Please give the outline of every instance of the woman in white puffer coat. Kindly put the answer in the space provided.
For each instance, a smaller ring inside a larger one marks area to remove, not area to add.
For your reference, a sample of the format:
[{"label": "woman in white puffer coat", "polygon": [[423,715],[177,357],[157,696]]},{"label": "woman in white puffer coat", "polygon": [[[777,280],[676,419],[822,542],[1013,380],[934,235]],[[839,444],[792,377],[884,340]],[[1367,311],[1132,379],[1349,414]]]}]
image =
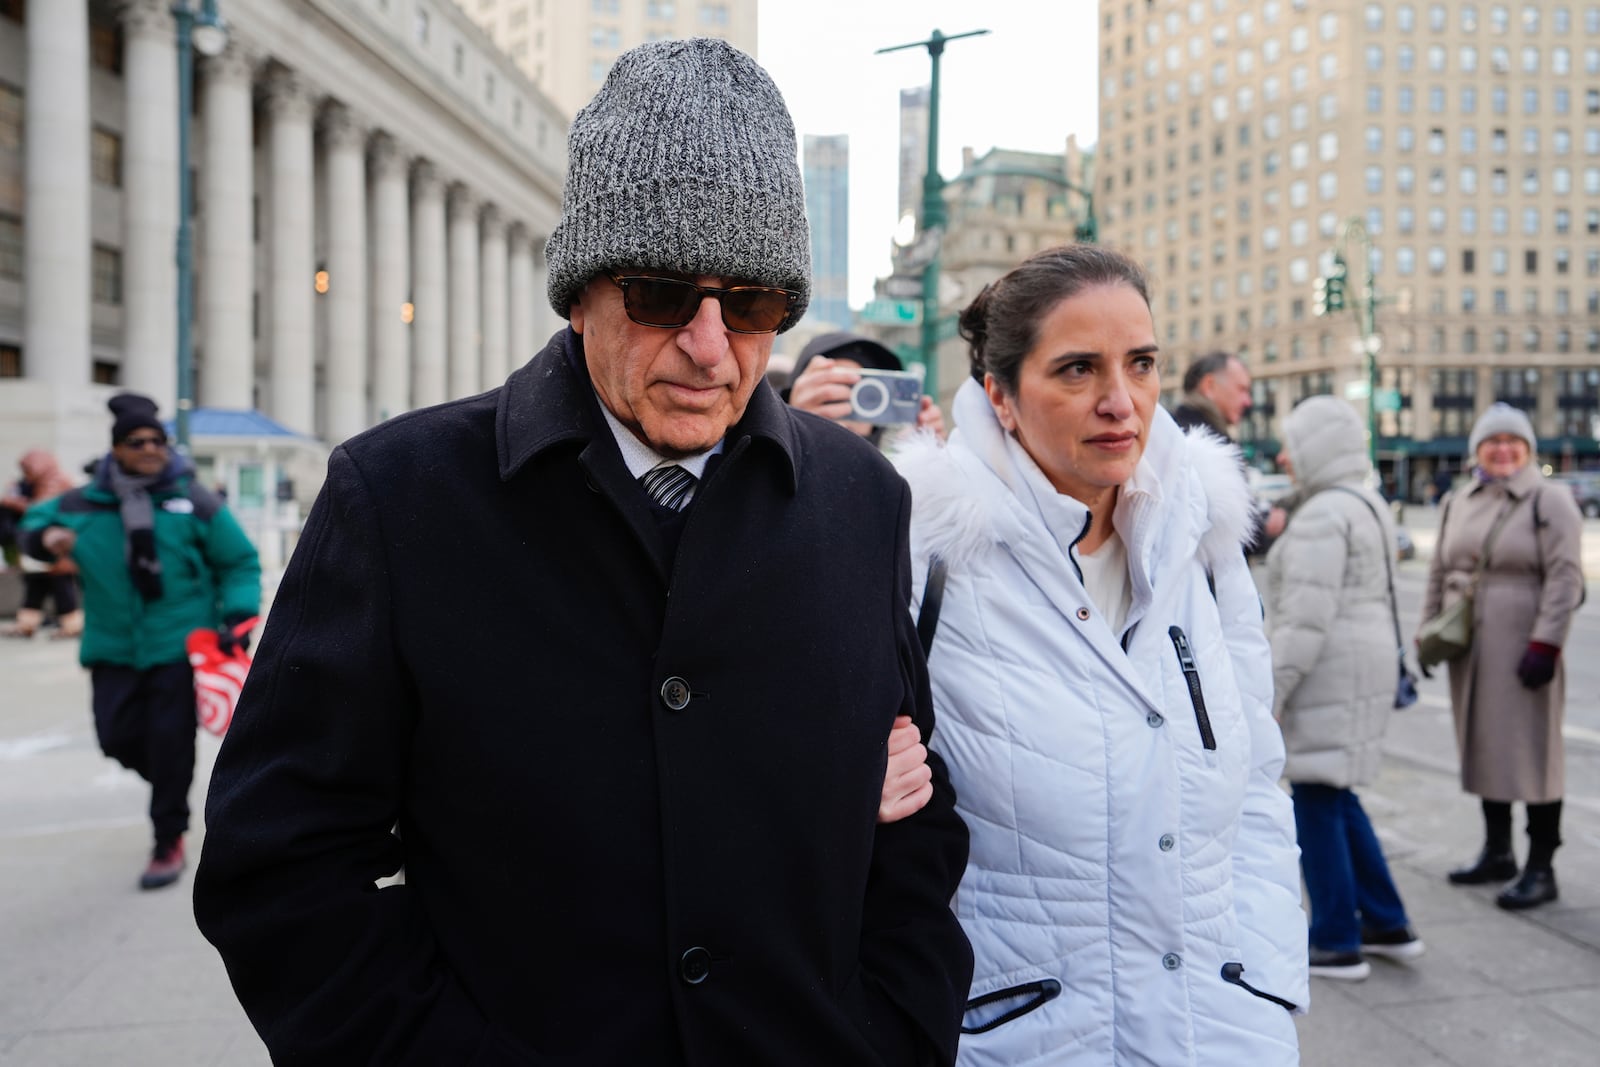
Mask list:
[{"label": "woman in white puffer coat", "polygon": [[1423,952],[1392,879],[1378,839],[1352,787],[1372,781],[1380,767],[1382,738],[1395,701],[1401,638],[1393,598],[1392,575],[1395,535],[1385,502],[1364,483],[1371,470],[1362,419],[1347,402],[1320,395],[1299,403],[1285,420],[1283,451],[1302,501],[1268,555],[1267,614],[1274,674],[1274,709],[1282,724],[1305,880],[1310,904],[1310,973],[1321,977],[1360,980],[1371,972],[1363,953],[1410,960]]},{"label": "woman in white puffer coat", "polygon": [[937,554],[949,569],[929,665],[939,725],[931,743],[946,759],[971,839],[969,864],[955,903],[977,958],[958,1061],[966,1065],[1281,1065],[1299,1062],[1293,1014],[1307,1005],[1306,936],[1289,799],[1277,785],[1284,748],[1270,713],[1271,677],[1259,602],[1240,547],[1251,531],[1249,495],[1233,448],[1202,430],[1187,438],[1158,406],[1157,348],[1143,271],[1131,260],[1099,246],[1069,246],[1038,254],[986,289],[960,319],[975,369],[954,400],[957,429],[945,447],[925,438],[900,451],[896,462],[913,489],[912,549],[922,568]]}]

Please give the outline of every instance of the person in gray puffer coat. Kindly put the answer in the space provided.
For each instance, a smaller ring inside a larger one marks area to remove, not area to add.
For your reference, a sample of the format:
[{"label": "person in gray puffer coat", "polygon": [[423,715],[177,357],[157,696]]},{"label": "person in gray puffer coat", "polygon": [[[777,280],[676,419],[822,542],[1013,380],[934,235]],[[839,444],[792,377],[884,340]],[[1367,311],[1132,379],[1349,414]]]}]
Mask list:
[{"label": "person in gray puffer coat", "polygon": [[1267,557],[1267,619],[1274,671],[1274,711],[1282,724],[1305,882],[1310,903],[1310,973],[1331,978],[1362,979],[1371,972],[1363,953],[1409,960],[1424,949],[1411,927],[1371,824],[1353,788],[1371,781],[1380,766],[1382,739],[1395,696],[1398,656],[1390,577],[1396,535],[1384,501],[1364,484],[1370,472],[1363,424],[1351,405],[1331,396],[1317,396],[1298,404],[1285,421],[1283,463],[1290,468],[1303,501]]}]

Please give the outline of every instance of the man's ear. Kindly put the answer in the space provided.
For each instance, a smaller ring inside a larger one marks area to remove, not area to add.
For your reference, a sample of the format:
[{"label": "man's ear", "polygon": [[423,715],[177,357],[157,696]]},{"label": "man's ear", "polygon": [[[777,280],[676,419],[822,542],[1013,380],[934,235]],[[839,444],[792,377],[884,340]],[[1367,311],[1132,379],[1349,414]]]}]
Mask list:
[{"label": "man's ear", "polygon": [[569,305],[568,316],[571,327],[576,334],[582,335],[584,331],[584,310],[582,304],[582,290],[571,299]]}]

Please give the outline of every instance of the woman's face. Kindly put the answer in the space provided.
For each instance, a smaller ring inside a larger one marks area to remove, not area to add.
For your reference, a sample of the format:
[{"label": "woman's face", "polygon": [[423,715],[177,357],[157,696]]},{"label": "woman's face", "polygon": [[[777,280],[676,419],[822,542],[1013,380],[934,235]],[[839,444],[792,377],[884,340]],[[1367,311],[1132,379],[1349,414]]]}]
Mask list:
[{"label": "woman's face", "polygon": [[1151,313],[1143,297],[1131,286],[1122,283],[1090,287],[1056,304],[1040,322],[1036,344],[1023,360],[1014,396],[990,375],[984,385],[1002,427],[1012,432],[1058,491],[1088,504],[1097,504],[1106,490],[1121,486],[1131,477],[1143,453],[1159,395],[1158,352]]},{"label": "woman's face", "polygon": [[1530,450],[1526,440],[1514,434],[1496,434],[1480,442],[1476,454],[1477,464],[1491,477],[1504,478],[1515,474],[1527,464],[1530,458]]}]

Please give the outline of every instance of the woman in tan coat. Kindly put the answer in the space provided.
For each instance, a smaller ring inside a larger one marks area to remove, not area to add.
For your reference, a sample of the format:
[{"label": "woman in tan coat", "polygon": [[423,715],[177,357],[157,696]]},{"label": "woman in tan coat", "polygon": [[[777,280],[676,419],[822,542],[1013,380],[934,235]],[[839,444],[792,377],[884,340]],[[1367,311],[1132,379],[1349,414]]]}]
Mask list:
[{"label": "woman in tan coat", "polygon": [[[1469,591],[1480,556],[1498,520],[1504,516],[1477,587],[1472,646],[1468,654],[1449,663],[1451,695],[1464,790],[1481,797],[1487,837],[1477,862],[1449,873],[1452,884],[1481,884],[1517,878],[1496,897],[1500,907],[1515,910],[1533,907],[1558,897],[1551,857],[1560,843],[1559,825],[1564,784],[1563,720],[1565,695],[1561,653],[1573,615],[1585,595],[1580,556],[1582,518],[1570,491],[1546,483],[1535,461],[1536,438],[1526,414],[1511,406],[1496,402],[1476,422],[1468,442],[1476,462],[1472,479],[1443,498],[1439,541],[1431,564],[1423,618],[1430,618]],[[1511,803],[1527,804],[1530,850],[1520,876],[1512,847]]]}]

